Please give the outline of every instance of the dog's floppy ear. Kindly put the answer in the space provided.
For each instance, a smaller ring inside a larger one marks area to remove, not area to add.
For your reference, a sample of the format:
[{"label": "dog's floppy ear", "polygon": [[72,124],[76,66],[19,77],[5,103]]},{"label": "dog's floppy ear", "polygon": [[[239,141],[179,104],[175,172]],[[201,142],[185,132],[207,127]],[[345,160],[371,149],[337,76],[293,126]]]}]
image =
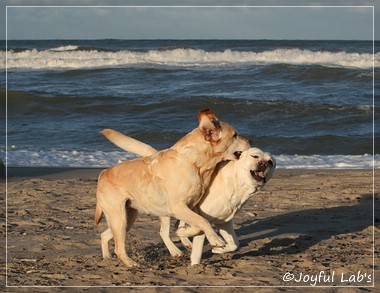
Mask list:
[{"label": "dog's floppy ear", "polygon": [[198,116],[199,124],[199,128],[207,141],[216,142],[220,139],[222,130],[221,127],[220,123],[217,118],[212,112],[210,109],[205,109],[200,111]]}]

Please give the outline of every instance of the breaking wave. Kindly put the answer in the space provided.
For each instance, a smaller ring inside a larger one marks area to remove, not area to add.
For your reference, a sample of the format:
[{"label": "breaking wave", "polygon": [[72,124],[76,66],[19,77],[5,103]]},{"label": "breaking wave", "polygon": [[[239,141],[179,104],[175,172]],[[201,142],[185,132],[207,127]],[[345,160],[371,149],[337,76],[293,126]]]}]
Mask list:
[{"label": "breaking wave", "polygon": [[138,51],[123,50],[119,51],[106,51],[94,48],[88,48],[73,45],[69,45],[45,50],[32,49],[20,51],[0,51],[1,69],[28,69],[32,70],[55,69],[73,69],[126,66],[134,66],[150,64],[165,66],[192,67],[217,67],[249,65],[285,64],[300,65],[315,65],[331,67],[342,67],[366,69],[380,66],[380,53],[373,54],[365,53],[356,53],[321,51],[314,51],[302,49],[278,49],[260,52],[231,50],[229,49],[222,51],[206,51],[201,49],[179,48],[160,50]]}]

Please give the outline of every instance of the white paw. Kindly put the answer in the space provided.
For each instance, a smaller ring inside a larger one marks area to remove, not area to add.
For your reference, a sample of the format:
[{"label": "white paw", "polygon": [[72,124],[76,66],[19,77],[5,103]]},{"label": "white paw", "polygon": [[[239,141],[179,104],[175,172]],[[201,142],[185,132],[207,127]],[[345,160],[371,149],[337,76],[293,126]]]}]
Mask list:
[{"label": "white paw", "polygon": [[212,253],[219,254],[221,254],[234,251],[238,248],[236,247],[232,247],[227,245],[224,247],[213,247],[212,249]]},{"label": "white paw", "polygon": [[226,245],[226,244],[223,240],[223,239],[217,236],[208,238],[208,240],[211,246],[215,248],[219,248],[224,249]]}]

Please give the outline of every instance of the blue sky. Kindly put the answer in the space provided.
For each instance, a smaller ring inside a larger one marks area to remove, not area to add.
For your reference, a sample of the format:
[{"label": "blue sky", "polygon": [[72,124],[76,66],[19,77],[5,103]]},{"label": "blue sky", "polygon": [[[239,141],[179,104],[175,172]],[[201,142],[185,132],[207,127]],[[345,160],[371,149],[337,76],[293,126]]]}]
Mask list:
[{"label": "blue sky", "polygon": [[[7,33],[7,39],[102,39],[106,38],[125,39],[317,39],[372,40],[373,32],[373,11],[375,15],[375,27],[379,17],[379,1],[355,1],[351,0],[313,1],[218,1],[214,0],[206,1],[131,1],[63,0],[59,1],[49,0],[31,0],[27,1],[17,0],[9,0],[2,3],[2,23],[6,23]],[[214,7],[109,7],[113,5],[121,6],[128,5],[177,5],[184,2],[188,5],[208,5]],[[281,5],[288,6],[305,5],[305,3],[313,6],[303,7],[273,7],[273,5]],[[245,7],[215,7],[215,5],[221,6],[240,5]],[[5,29],[1,31],[1,40],[6,38]],[[77,5],[93,5],[97,7],[77,7]],[[379,33],[375,31],[375,40],[380,39]],[[246,7],[252,5],[256,6],[267,5],[271,7]],[[34,5],[43,6],[50,5],[50,7],[30,7]],[[330,7],[335,6],[359,6],[361,7]],[[56,7],[57,4],[74,7]],[[4,8],[6,5],[15,7]],[[376,7],[362,7],[367,5]],[[5,22],[5,10],[7,17]]]}]

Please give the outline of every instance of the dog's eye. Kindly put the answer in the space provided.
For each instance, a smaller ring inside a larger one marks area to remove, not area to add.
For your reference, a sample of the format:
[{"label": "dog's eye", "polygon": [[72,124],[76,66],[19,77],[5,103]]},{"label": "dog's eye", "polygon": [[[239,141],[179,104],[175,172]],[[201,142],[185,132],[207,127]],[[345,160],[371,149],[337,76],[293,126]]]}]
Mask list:
[{"label": "dog's eye", "polygon": [[233,136],[233,138],[237,138],[238,135],[236,131]]},{"label": "dog's eye", "polygon": [[251,155],[253,158],[258,159],[260,157],[257,155]]}]

